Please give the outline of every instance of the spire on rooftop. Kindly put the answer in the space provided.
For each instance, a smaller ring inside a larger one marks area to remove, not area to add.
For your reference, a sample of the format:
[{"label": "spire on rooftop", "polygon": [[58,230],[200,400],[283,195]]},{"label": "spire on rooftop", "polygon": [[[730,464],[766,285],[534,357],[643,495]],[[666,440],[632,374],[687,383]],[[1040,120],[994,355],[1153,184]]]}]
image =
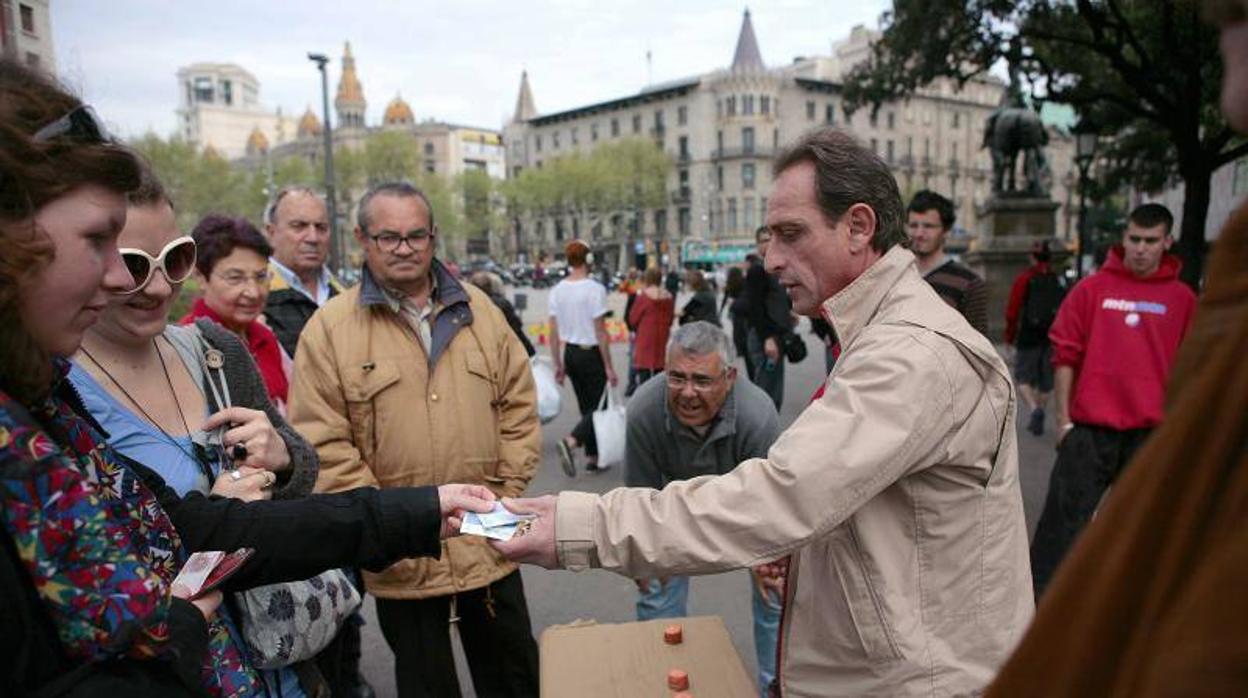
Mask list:
[{"label": "spire on rooftop", "polygon": [[522,76],[520,88],[513,117],[513,122],[522,122],[530,120],[537,117],[538,113],[536,109],[534,100],[527,76],[527,70],[522,71]]},{"label": "spire on rooftop", "polygon": [[743,21],[740,31],[731,68],[731,72],[764,72],[766,69],[762,59],[752,24],[750,12],[747,8],[744,13]]}]

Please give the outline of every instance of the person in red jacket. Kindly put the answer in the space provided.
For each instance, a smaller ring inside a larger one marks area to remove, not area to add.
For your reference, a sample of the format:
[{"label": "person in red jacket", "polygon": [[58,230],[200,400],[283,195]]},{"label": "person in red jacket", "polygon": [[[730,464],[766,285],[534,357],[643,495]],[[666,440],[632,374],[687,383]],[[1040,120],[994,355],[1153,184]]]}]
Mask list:
[{"label": "person in red jacket", "polygon": [[634,329],[635,342],[633,350],[631,367],[636,374],[636,384],[631,388],[635,390],[657,373],[664,371],[668,340],[675,314],[675,298],[661,284],[663,279],[661,271],[656,266],[646,270],[643,276],[644,288],[636,293],[627,318]]},{"label": "person in red jacket", "polygon": [[1016,348],[1014,370],[1019,392],[1030,410],[1028,430],[1037,437],[1043,435],[1048,398],[1053,388],[1053,370],[1048,333],[1063,299],[1065,291],[1061,277],[1050,268],[1051,252],[1046,240],[1034,244],[1030,253],[1031,264],[1017,276],[1012,286],[1006,312],[1005,343]]},{"label": "person in red jacket", "polygon": [[1162,205],[1146,203],[1131,212],[1121,245],[1113,247],[1102,269],[1076,284],[1062,304],[1050,330],[1055,370],[1055,403],[1058,428],[1058,456],[1052,473],[1046,501],[1031,547],[1033,585],[1038,599],[1067,551],[1131,456],[1162,418],[1165,387],[1176,352],[1189,327],[1196,304],[1196,294],[1177,278],[1182,263],[1166,253],[1172,242],[1173,215]]}]

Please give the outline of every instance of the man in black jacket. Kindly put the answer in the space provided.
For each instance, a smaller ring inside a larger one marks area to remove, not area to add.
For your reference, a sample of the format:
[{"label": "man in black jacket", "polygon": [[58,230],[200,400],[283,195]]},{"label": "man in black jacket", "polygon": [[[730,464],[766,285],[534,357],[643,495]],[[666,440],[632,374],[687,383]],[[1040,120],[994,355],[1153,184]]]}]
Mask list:
[{"label": "man in black jacket", "polygon": [[746,301],[747,347],[753,369],[753,382],[769,394],[779,412],[783,400],[785,356],[782,350],[784,337],[792,328],[791,304],[787,294],[777,278],[765,271],[763,263],[771,237],[771,231],[764,226],[756,230],[757,263],[752,262],[746,272],[744,295]]},{"label": "man in black jacket", "polygon": [[313,313],[330,298],[342,290],[342,286],[330,273],[325,263],[329,253],[330,237],[327,207],[323,198],[315,191],[305,186],[291,186],[280,189],[265,210],[266,234],[274,249],[270,264],[270,290],[264,313],[268,326],[273,330],[286,353],[293,358],[296,350],[299,335]]}]

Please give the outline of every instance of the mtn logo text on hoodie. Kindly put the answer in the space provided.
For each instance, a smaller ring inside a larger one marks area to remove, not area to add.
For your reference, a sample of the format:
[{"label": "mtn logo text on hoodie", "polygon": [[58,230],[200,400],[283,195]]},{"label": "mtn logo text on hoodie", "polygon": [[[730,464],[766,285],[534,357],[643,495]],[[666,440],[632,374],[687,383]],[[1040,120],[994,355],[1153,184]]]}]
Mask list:
[{"label": "mtn logo text on hoodie", "polygon": [[1072,366],[1076,373],[1069,413],[1074,422],[1121,430],[1155,427],[1162,418],[1165,386],[1176,351],[1189,326],[1196,304],[1196,295],[1177,278],[1181,264],[1177,257],[1165,255],[1158,270],[1149,277],[1138,278],[1122,263],[1122,247],[1114,247],[1101,270],[1076,284],[1064,301],[1049,332],[1055,366]]}]

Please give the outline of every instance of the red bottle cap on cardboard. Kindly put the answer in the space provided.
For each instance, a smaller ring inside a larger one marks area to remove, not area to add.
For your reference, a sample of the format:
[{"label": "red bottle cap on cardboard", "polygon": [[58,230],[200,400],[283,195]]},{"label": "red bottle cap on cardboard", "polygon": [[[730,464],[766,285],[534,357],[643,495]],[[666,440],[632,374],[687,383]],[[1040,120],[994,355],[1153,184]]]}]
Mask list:
[{"label": "red bottle cap on cardboard", "polygon": [[667,680],[669,688],[676,691],[684,691],[689,689],[690,685],[688,674],[685,671],[677,669],[673,669],[668,672]]},{"label": "red bottle cap on cardboard", "polygon": [[681,644],[683,641],[683,633],[682,626],[678,624],[674,624],[666,627],[664,633],[664,641],[668,644]]}]

